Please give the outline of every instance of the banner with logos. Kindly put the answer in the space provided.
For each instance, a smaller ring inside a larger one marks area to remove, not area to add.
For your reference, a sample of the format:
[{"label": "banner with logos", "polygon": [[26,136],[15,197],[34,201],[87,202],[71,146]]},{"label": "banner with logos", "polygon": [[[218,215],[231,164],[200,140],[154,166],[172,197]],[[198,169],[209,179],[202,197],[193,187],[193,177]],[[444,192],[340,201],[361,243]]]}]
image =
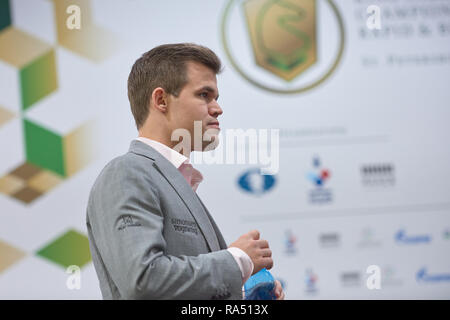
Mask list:
[{"label": "banner with logos", "polygon": [[192,154],[191,162],[205,176],[197,191],[222,231],[229,244],[251,229],[258,229],[273,249],[274,266],[271,273],[283,283],[287,299],[450,299],[450,168],[448,86],[450,75],[450,0],[396,0],[194,0],[190,1],[106,0],[0,0],[0,269],[0,299],[102,299],[89,249],[85,221],[87,200],[91,186],[106,163],[125,152],[137,134],[127,96],[127,80],[132,64],[141,54],[162,43],[194,42],[212,48],[222,60],[225,69],[217,76],[222,113],[220,143],[216,151]]}]

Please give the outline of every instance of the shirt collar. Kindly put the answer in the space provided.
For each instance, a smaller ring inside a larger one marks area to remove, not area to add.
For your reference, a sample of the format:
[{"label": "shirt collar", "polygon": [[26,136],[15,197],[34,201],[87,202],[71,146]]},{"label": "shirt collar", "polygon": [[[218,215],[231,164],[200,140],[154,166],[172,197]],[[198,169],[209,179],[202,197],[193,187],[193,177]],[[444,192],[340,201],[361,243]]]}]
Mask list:
[{"label": "shirt collar", "polygon": [[189,158],[186,157],[182,154],[159,142],[154,140],[143,137],[138,137],[135,139],[142,142],[152,147],[162,155],[178,169],[181,165],[185,162],[189,163]]}]

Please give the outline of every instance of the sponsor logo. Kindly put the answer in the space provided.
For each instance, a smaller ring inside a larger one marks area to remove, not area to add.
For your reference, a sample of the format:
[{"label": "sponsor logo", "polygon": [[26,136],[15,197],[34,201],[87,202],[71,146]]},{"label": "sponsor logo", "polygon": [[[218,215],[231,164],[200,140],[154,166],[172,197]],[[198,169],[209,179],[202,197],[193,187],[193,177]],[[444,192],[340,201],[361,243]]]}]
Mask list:
[{"label": "sponsor logo", "polygon": [[426,234],[412,235],[407,235],[404,229],[400,229],[395,235],[395,241],[400,244],[409,244],[413,245],[418,244],[423,244],[430,243],[431,241],[431,236]]},{"label": "sponsor logo", "polygon": [[262,195],[273,189],[276,183],[275,175],[267,175],[263,174],[259,168],[255,168],[247,171],[242,174],[238,179],[238,185],[240,189],[247,193],[254,195]]},{"label": "sponsor logo", "polygon": [[324,204],[331,203],[333,199],[333,194],[331,189],[325,187],[325,185],[329,180],[331,176],[330,170],[322,166],[321,161],[319,157],[314,157],[312,162],[313,166],[313,170],[307,173],[306,177],[313,185],[315,188],[309,191],[309,199],[310,203],[315,204]]},{"label": "sponsor logo", "polygon": [[295,236],[292,232],[291,230],[286,230],[285,233],[285,242],[284,240],[285,248],[285,253],[288,255],[294,255],[297,253],[297,249],[296,244],[297,240]]},{"label": "sponsor logo", "polygon": [[387,187],[395,185],[395,168],[393,164],[389,163],[381,163],[377,164],[372,164],[362,165],[360,169],[361,177],[361,181],[364,187]]},{"label": "sponsor logo", "polygon": [[450,273],[429,273],[426,267],[422,267],[416,274],[416,281],[419,283],[435,283],[446,282],[450,282]]},{"label": "sponsor logo", "polygon": [[301,93],[316,87],[324,82],[336,69],[343,55],[345,39],[344,22],[336,6],[332,0],[323,1],[319,4],[317,0],[229,0],[223,14],[221,26],[222,43],[227,57],[234,68],[243,78],[253,85],[267,91],[286,94]]},{"label": "sponsor logo", "polygon": [[354,271],[344,271],[346,272],[342,272],[340,276],[341,280],[341,284],[345,287],[357,287],[361,285],[361,276],[360,272]]},{"label": "sponsor logo", "polygon": [[399,286],[403,285],[403,280],[398,277],[396,268],[391,265],[387,265],[383,267],[382,268],[381,272],[383,276],[381,282],[384,289],[384,287],[395,286]]},{"label": "sponsor logo", "polygon": [[363,229],[362,229],[359,242],[357,243],[357,247],[360,248],[379,247],[381,244],[381,240],[377,239],[374,231],[372,227],[367,227]]},{"label": "sponsor logo", "polygon": [[194,221],[187,220],[181,219],[173,218],[170,220],[173,226],[175,231],[182,233],[191,233],[197,235],[199,234],[197,223]]},{"label": "sponsor logo", "polygon": [[119,227],[118,226],[118,230],[122,230],[127,228],[130,227],[139,227],[143,225],[139,222],[134,220],[132,216],[130,215],[124,215],[126,216],[122,216],[121,223]]},{"label": "sponsor logo", "polygon": [[304,277],[305,285],[305,292],[308,294],[313,294],[318,292],[317,281],[318,283],[318,277],[316,273],[314,273],[312,268],[307,268],[305,271],[305,279]]},{"label": "sponsor logo", "polygon": [[319,242],[322,248],[334,248],[339,246],[340,244],[340,235],[337,233],[324,233],[319,235]]}]

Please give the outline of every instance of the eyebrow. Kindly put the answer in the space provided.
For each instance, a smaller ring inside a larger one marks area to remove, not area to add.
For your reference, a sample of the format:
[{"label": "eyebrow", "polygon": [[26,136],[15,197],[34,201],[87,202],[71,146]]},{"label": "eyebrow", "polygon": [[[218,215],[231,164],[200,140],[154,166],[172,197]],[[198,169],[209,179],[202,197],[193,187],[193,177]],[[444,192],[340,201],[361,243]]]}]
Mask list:
[{"label": "eyebrow", "polygon": [[[216,90],[213,88],[209,86],[205,86],[203,87],[198,90],[197,91],[197,92],[205,90],[209,92],[216,93]],[[217,95],[215,99],[217,101],[219,97],[219,93],[217,91]]]}]

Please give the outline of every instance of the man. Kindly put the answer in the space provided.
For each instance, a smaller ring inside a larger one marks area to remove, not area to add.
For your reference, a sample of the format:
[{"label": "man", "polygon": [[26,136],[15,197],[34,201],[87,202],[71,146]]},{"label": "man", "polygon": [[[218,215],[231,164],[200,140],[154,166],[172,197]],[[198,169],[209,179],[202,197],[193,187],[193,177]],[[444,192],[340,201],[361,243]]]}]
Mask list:
[{"label": "man", "polygon": [[[180,141],[172,141],[172,133],[180,131],[194,138],[194,122],[201,125],[202,133],[211,132],[211,140],[217,143],[219,127],[217,118],[223,112],[217,102],[218,94],[216,75],[221,69],[220,60],[210,49],[192,44],[169,44],[157,47],[142,55],[133,66],[128,79],[128,94],[132,111],[140,136],[132,142],[128,153],[113,160],[102,170],[91,191],[87,211],[87,226],[91,253],[104,299],[242,299],[242,285],[249,277],[263,268],[271,268],[273,263],[268,242],[259,238],[259,232],[255,230],[243,235],[227,248],[223,237],[213,219],[195,191],[203,177],[189,162],[190,151],[204,151],[211,142],[203,141],[199,144],[185,135],[182,142],[183,153],[173,150]],[[284,294],[278,281],[276,287],[276,297],[283,300]]]}]

